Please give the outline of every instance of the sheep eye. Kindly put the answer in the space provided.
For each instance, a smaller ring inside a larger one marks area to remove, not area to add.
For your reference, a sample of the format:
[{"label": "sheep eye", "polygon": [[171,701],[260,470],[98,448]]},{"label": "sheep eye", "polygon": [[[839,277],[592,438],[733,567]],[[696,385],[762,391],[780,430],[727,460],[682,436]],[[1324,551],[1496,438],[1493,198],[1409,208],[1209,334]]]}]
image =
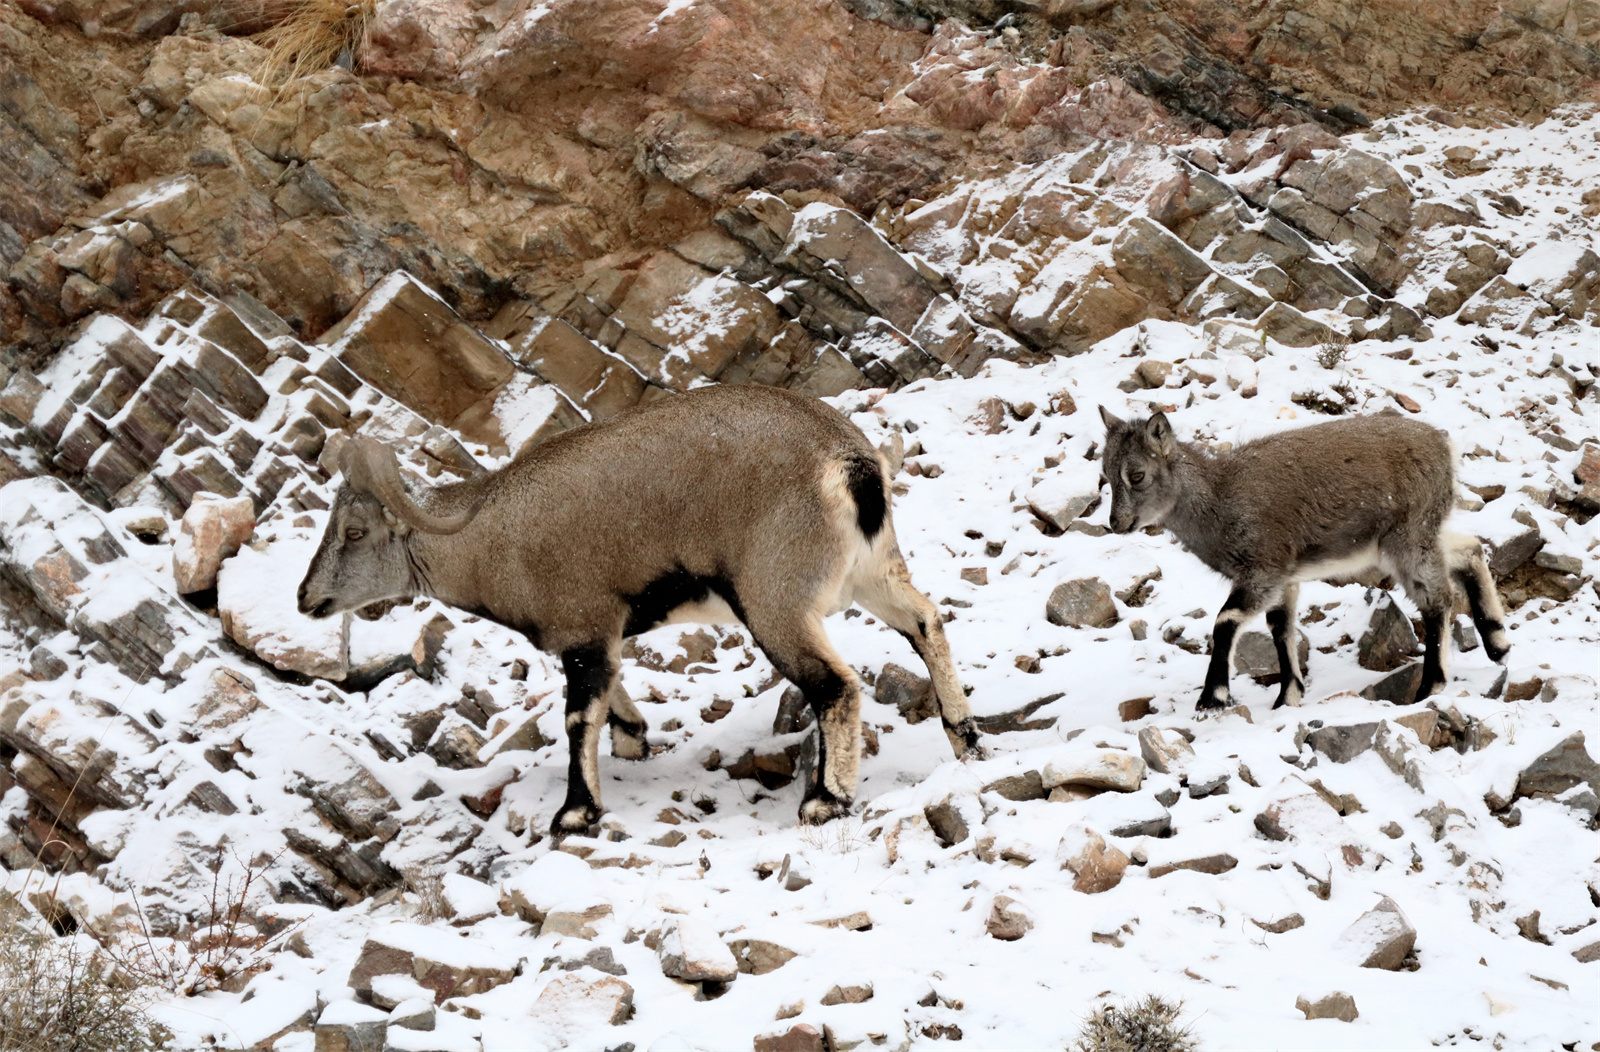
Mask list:
[{"label": "sheep eye", "polygon": [[1142,483],[1146,477],[1144,471],[1134,471],[1129,473],[1129,480],[1131,483],[1136,485]]},{"label": "sheep eye", "polygon": [[366,531],[358,528],[352,528],[345,531],[346,539],[352,541],[357,541],[361,539],[366,535]]}]

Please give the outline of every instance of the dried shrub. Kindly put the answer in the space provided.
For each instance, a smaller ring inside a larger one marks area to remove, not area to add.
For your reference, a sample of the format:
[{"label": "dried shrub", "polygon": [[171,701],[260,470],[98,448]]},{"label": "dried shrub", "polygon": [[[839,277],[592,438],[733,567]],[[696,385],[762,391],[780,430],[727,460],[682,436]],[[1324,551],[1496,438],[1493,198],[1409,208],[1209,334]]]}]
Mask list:
[{"label": "dried shrub", "polygon": [[1320,344],[1315,359],[1322,368],[1330,370],[1336,369],[1348,359],[1350,341],[1347,336],[1340,334],[1335,334]]},{"label": "dried shrub", "polygon": [[145,1012],[152,999],[152,990],[120,970],[104,950],[82,935],[55,937],[48,926],[8,893],[0,892],[0,1048],[12,1052],[140,1052],[157,1047],[156,1028]]},{"label": "dried shrub", "polygon": [[340,64],[355,70],[366,41],[370,24],[376,9],[376,0],[290,0],[281,5],[285,10],[277,22],[254,37],[267,53],[253,78],[263,86],[285,85]]},{"label": "dried shrub", "polygon": [[1182,1009],[1182,1003],[1174,1004],[1150,994],[1142,1000],[1097,1009],[1085,1023],[1073,1048],[1073,1052],[1198,1052],[1199,1047],[1188,1029],[1175,1026]]},{"label": "dried shrub", "polygon": [[214,875],[206,909],[193,931],[183,939],[154,936],[142,904],[134,898],[139,931],[131,936],[107,941],[107,952],[118,967],[140,983],[186,997],[237,985],[265,967],[269,959],[300,926],[299,921],[265,933],[250,921],[251,890],[259,883],[264,872],[277,861],[276,857],[248,864],[234,856],[235,869],[226,868],[223,848],[219,848],[213,868]]}]

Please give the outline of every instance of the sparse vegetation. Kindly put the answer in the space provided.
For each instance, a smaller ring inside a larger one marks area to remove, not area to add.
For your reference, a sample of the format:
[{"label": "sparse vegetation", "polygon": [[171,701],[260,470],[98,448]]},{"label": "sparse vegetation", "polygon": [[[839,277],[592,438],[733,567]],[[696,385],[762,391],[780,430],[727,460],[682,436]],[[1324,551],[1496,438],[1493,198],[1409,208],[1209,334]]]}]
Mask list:
[{"label": "sparse vegetation", "polygon": [[157,1047],[146,1008],[151,999],[151,990],[120,970],[107,953],[83,935],[54,936],[49,926],[8,893],[0,892],[0,1048],[10,1052],[139,1052]]},{"label": "sparse vegetation", "polygon": [[413,919],[423,924],[450,918],[454,914],[445,897],[441,871],[438,867],[418,865],[405,868],[402,872],[405,887],[414,897],[410,907]]},{"label": "sparse vegetation", "polygon": [[1182,1010],[1182,1003],[1174,1004],[1154,995],[1150,995],[1141,1000],[1097,1009],[1084,1024],[1071,1052],[1198,1052],[1198,1045],[1187,1028],[1180,1028],[1175,1024]]},{"label": "sparse vegetation", "polygon": [[1336,333],[1321,343],[1316,354],[1316,361],[1322,368],[1330,370],[1336,369],[1348,359],[1350,339],[1345,335]]},{"label": "sparse vegetation", "polygon": [[219,848],[213,869],[214,875],[205,913],[186,939],[164,938],[153,934],[140,902],[133,900],[140,927],[135,936],[107,940],[107,952],[118,967],[138,983],[189,997],[221,988],[257,973],[300,925],[293,923],[270,933],[260,931],[247,918],[252,889],[275,858],[247,863],[235,857],[235,868],[225,867],[224,849]]},{"label": "sparse vegetation", "polygon": [[268,51],[253,79],[267,87],[282,86],[324,70],[338,63],[354,70],[358,63],[376,7],[376,0],[292,0],[282,18],[253,38]]}]

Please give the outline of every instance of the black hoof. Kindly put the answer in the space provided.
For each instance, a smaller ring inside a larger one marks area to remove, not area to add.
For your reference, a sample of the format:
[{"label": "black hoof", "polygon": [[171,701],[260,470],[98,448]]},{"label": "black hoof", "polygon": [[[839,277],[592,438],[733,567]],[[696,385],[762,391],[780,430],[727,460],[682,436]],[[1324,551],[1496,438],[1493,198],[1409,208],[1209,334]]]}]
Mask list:
[{"label": "black hoof", "polygon": [[803,801],[799,810],[799,820],[802,825],[822,825],[829,821],[849,815],[849,802],[841,801],[829,795],[814,797]]},{"label": "black hoof", "polygon": [[551,836],[557,839],[571,835],[595,835],[598,831],[598,824],[601,814],[600,809],[592,805],[580,805],[571,807],[565,807],[556,815],[551,825]]}]

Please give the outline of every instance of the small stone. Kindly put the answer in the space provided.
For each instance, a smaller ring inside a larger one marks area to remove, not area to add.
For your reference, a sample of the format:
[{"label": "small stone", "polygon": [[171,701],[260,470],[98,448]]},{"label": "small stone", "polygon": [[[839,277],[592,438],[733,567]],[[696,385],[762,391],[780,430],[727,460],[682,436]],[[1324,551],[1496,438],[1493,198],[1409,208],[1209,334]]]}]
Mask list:
[{"label": "small stone", "polygon": [[1022,773],[999,779],[984,786],[983,791],[996,793],[1006,799],[1017,802],[1045,799],[1048,794],[1040,771],[1030,770]]},{"label": "small stone", "polygon": [[1014,941],[1022,938],[1034,925],[1029,910],[1008,895],[995,895],[990,913],[986,922],[986,930],[993,937],[1002,941]]},{"label": "small stone", "polygon": [[824,1006],[830,1006],[842,1004],[860,1004],[872,999],[873,995],[873,988],[870,983],[854,985],[836,985],[830,988],[822,997],[819,1003]]},{"label": "small stone", "polygon": [[803,694],[797,687],[789,686],[782,694],[773,724],[773,734],[778,735],[794,733],[807,728],[815,722],[815,715]]},{"label": "small stone", "polygon": [[1303,927],[1306,922],[1300,913],[1291,913],[1283,917],[1268,921],[1252,918],[1252,923],[1263,930],[1273,934],[1280,934]]},{"label": "small stone", "polygon": [[872,921],[868,911],[861,910],[839,917],[810,922],[815,926],[834,929],[853,930],[866,930],[872,928]]},{"label": "small stone", "polygon": [[915,724],[938,714],[937,700],[931,680],[917,675],[897,664],[889,663],[880,672],[875,688],[875,698],[879,703],[894,705],[900,714],[908,723]]},{"label": "small stone", "polygon": [[1417,639],[1410,620],[1390,597],[1385,597],[1373,611],[1368,628],[1358,643],[1358,662],[1361,667],[1374,671],[1392,671],[1404,664],[1414,656],[1417,650]]},{"label": "small stone", "polygon": [[969,567],[961,569],[960,574],[961,580],[967,583],[980,586],[987,585],[988,581],[988,569],[984,567]]},{"label": "small stone", "polygon": [[1142,757],[1149,768],[1161,773],[1179,774],[1194,757],[1194,750],[1186,740],[1175,732],[1166,731],[1156,727],[1147,727],[1140,730],[1138,737]]},{"label": "small stone", "polygon": [[1414,399],[1402,392],[1391,392],[1397,404],[1410,413],[1420,413],[1422,408],[1420,404]]},{"label": "small stone", "polygon": [[1046,608],[1047,619],[1053,624],[1070,627],[1106,628],[1116,623],[1117,615],[1109,586],[1098,578],[1087,578],[1065,582],[1056,586],[1049,597]]},{"label": "small stone", "polygon": [[731,982],[738,976],[738,966],[733,954],[710,925],[693,917],[683,916],[676,918],[662,939],[658,953],[663,974],[691,982]]},{"label": "small stone", "polygon": [[1123,722],[1134,722],[1146,716],[1154,714],[1155,710],[1151,704],[1154,696],[1130,699],[1118,704],[1119,719]]},{"label": "small stone", "polygon": [[949,847],[964,841],[969,837],[969,830],[965,820],[951,798],[947,798],[937,804],[925,808],[924,814],[931,828],[943,847]]},{"label": "small stone", "polygon": [[1593,963],[1600,960],[1600,941],[1596,941],[1573,951],[1572,956],[1580,963]]},{"label": "small stone", "polygon": [[1146,764],[1141,758],[1116,750],[1100,750],[1092,752],[1082,752],[1047,763],[1042,774],[1042,786],[1047,789],[1065,785],[1076,785],[1094,789],[1113,790],[1126,793],[1136,791],[1141,785],[1145,775]]},{"label": "small stone", "polygon": [[1413,662],[1390,673],[1361,691],[1360,696],[1368,700],[1383,701],[1398,705],[1411,704],[1421,683],[1422,662]]},{"label": "small stone", "polygon": [[[1535,760],[1519,774],[1513,800],[1528,797],[1561,798],[1567,806],[1582,810],[1593,819],[1600,807],[1600,767],[1587,752],[1585,734],[1581,731],[1576,731]],[[1588,785],[1588,792],[1569,794],[1570,790],[1581,784]]]},{"label": "small stone", "polygon": [[1377,906],[1363,914],[1340,936],[1339,945],[1344,955],[1362,967],[1394,971],[1399,970],[1413,950],[1417,933],[1391,898],[1385,895]]},{"label": "small stone", "polygon": [[386,1014],[376,1009],[350,1001],[336,1001],[324,1009],[313,1029],[316,1052],[382,1052],[388,1021]]},{"label": "small stone", "polygon": [[801,1022],[782,1034],[758,1035],[753,1039],[753,1052],[826,1052],[827,1047],[824,1034],[814,1026]]},{"label": "small stone", "polygon": [[1346,1022],[1353,1022],[1359,1015],[1354,999],[1347,993],[1335,991],[1313,1001],[1304,995],[1297,997],[1296,1008],[1304,1013],[1306,1020],[1321,1019],[1335,1019]]},{"label": "small stone", "polygon": [[1397,822],[1392,821],[1380,827],[1379,831],[1391,839],[1398,839],[1404,835],[1404,829]]},{"label": "small stone", "polygon": [[1141,386],[1147,389],[1159,388],[1165,385],[1173,370],[1173,363],[1152,359],[1143,359],[1135,369],[1135,378],[1139,381]]},{"label": "small stone", "polygon": [[737,962],[738,971],[743,974],[762,975],[775,971],[797,956],[796,952],[776,943],[758,939],[736,939],[726,945]]},{"label": "small stone", "polygon": [[[1240,634],[1235,645],[1234,660],[1235,671],[1259,680],[1280,675],[1276,644],[1268,633],[1256,631],[1249,631]],[[1309,656],[1309,641],[1303,632],[1296,632],[1297,658],[1299,668],[1303,670],[1307,667]]]},{"label": "small stone", "polygon": [[1153,879],[1181,870],[1189,871],[1211,875],[1219,875],[1230,871],[1237,866],[1237,859],[1230,854],[1223,853],[1149,867],[1149,876]]},{"label": "small stone", "polygon": [[686,834],[676,829],[672,829],[649,841],[650,846],[670,848],[675,847],[683,843],[687,838]]},{"label": "small stone", "polygon": [[1103,837],[1094,831],[1082,826],[1069,827],[1059,845],[1057,856],[1060,868],[1074,874],[1073,888],[1081,893],[1092,894],[1106,891],[1118,885],[1129,863],[1129,857],[1117,847],[1108,847]]},{"label": "small stone", "polygon": [[390,1012],[389,1025],[406,1029],[426,1032],[434,1030],[436,1025],[436,1009],[430,996],[410,999],[400,1003]]},{"label": "small stone", "polygon": [[597,934],[595,924],[612,915],[612,906],[603,903],[580,909],[555,909],[546,914],[541,927],[541,934],[559,934],[581,939],[594,939]]}]

